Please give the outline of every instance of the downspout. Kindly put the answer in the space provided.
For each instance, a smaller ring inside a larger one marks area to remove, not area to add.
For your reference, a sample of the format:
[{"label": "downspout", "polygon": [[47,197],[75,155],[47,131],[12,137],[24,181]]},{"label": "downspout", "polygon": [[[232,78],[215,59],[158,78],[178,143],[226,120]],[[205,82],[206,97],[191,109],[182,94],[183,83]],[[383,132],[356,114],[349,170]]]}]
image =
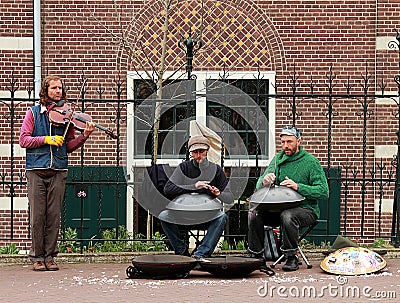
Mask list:
[{"label": "downspout", "polygon": [[34,26],[33,32],[34,64],[34,98],[38,100],[39,98],[39,94],[41,86],[41,14],[41,0],[34,0],[34,18],[33,22],[34,22],[33,26]]},{"label": "downspout", "polygon": [[[375,96],[378,92],[378,75],[377,70],[378,66],[377,61],[378,60],[377,55],[377,43],[379,20],[379,0],[375,0],[375,9],[374,32],[375,39],[374,52],[374,89],[373,93]],[[376,172],[377,155],[376,150],[377,144],[377,140],[376,136],[377,134],[377,130],[376,126],[378,121],[376,115],[374,115],[372,130],[373,136],[373,145],[374,149],[373,158],[373,167]],[[377,198],[377,190],[374,186],[373,192],[373,196],[374,214],[375,215],[376,204]],[[378,113],[377,112],[378,103],[376,98],[374,98],[374,113]],[[377,224],[376,220],[373,220],[374,235],[377,228]],[[382,201],[377,202],[381,203]],[[378,229],[378,233],[380,232]]]}]

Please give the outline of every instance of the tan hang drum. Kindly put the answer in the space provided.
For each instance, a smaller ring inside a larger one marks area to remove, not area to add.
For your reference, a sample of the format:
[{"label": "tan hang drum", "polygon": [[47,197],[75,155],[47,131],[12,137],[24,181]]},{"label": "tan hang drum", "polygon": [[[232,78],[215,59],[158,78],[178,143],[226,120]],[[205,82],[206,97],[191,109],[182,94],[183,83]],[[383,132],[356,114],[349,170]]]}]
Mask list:
[{"label": "tan hang drum", "polygon": [[343,275],[359,275],[373,273],[382,270],[386,265],[386,261],[377,253],[373,251],[366,248],[360,247],[344,247],[346,248],[341,248],[330,254],[321,262],[320,267],[326,272],[334,274]]}]

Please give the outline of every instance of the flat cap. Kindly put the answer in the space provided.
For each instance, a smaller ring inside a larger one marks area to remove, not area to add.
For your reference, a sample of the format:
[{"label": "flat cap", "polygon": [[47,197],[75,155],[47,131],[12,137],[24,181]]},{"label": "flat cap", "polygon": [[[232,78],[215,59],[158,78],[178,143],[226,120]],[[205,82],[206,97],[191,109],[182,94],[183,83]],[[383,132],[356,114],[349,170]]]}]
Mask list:
[{"label": "flat cap", "polygon": [[200,149],[204,149],[208,150],[210,147],[210,141],[205,137],[201,135],[196,135],[198,136],[194,136],[189,139],[188,144],[189,152]]}]

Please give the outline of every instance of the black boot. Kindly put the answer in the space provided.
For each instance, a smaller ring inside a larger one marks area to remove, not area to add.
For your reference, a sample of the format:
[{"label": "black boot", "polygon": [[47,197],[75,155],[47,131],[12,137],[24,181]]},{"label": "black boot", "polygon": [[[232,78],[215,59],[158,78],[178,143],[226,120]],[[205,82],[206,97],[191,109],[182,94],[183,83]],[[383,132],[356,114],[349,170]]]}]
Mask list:
[{"label": "black boot", "polygon": [[288,256],[287,259],[286,263],[282,268],[282,270],[287,271],[295,271],[300,267],[298,266],[299,262],[298,257],[295,255],[291,256]]}]

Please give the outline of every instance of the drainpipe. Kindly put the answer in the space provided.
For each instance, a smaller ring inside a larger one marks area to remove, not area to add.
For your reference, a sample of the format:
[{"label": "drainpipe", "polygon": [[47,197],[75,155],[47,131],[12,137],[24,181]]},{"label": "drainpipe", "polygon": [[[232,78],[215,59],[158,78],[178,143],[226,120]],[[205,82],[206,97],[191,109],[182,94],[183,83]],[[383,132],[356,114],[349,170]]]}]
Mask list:
[{"label": "drainpipe", "polygon": [[39,100],[39,94],[41,86],[41,14],[40,16],[41,10],[41,0],[34,0],[34,21],[33,38],[34,46],[33,44],[34,52],[34,98]]}]

